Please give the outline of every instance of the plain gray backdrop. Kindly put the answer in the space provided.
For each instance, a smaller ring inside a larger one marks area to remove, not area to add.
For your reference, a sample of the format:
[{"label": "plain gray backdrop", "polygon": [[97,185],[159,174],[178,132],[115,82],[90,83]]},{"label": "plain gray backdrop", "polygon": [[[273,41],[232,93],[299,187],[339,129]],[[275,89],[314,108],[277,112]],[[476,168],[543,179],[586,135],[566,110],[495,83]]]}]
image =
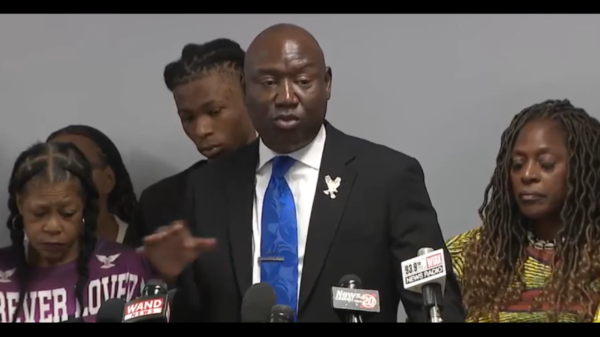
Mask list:
[{"label": "plain gray backdrop", "polygon": [[[162,74],[165,64],[178,58],[185,43],[200,43],[219,37],[233,38],[246,48],[254,36],[269,25],[285,22],[301,25],[313,33],[325,52],[326,61],[333,69],[333,93],[327,117],[334,125],[347,133],[387,145],[417,158],[424,168],[427,184],[445,238],[479,225],[477,211],[493,169],[501,134],[516,113],[528,106],[549,98],[567,98],[597,117],[600,106],[600,22],[598,15],[1,15],[0,22],[0,179],[4,179],[1,188],[6,188],[13,163],[20,152],[37,140],[44,140],[49,133],[68,124],[83,123],[99,128],[117,144],[131,174],[137,193],[153,182],[184,169],[199,159],[196,149],[183,133],[172,98],[164,84]],[[7,218],[6,193],[0,194],[0,220]],[[0,223],[0,247],[10,243],[6,227]]]}]

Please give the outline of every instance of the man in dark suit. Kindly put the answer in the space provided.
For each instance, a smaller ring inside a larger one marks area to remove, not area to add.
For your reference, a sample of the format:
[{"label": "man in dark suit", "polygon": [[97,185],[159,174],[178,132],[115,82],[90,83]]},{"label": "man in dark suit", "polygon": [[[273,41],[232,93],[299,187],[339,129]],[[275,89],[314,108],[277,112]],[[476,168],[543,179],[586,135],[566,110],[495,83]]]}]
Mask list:
[{"label": "man in dark suit", "polygon": [[[380,313],[369,316],[367,322],[397,322],[397,305],[402,302],[411,321],[424,321],[421,296],[403,289],[400,262],[412,258],[421,247],[445,248],[444,240],[425,186],[422,168],[416,159],[386,147],[344,134],[325,120],[327,103],[331,96],[332,72],[326,65],[320,46],[310,33],[295,25],[281,24],[268,28],[256,37],[247,50],[245,66],[246,106],[260,139],[208,165],[191,179],[188,200],[190,228],[194,237],[179,223],[166,231],[146,238],[146,252],[157,268],[167,276],[177,276],[190,260],[195,286],[185,285],[175,299],[174,320],[219,321],[240,321],[240,309],[243,296],[252,284],[262,282],[273,284],[279,303],[295,308],[298,322],[341,322],[331,306],[331,286],[337,286],[343,275],[354,274],[361,278],[365,289],[377,289],[380,295]],[[445,321],[464,321],[464,313],[458,284],[450,269],[447,277],[443,316]],[[186,305],[184,300],[195,300],[196,306]],[[450,256],[446,253],[446,265],[451,265]]]},{"label": "man in dark suit", "polygon": [[[201,44],[188,44],[183,48],[181,58],[168,64],[164,70],[164,80],[168,89],[172,92],[179,116],[185,133],[194,143],[199,152],[209,160],[216,158],[222,154],[236,149],[256,139],[256,133],[246,111],[241,80],[245,53],[238,43],[228,39],[220,38]],[[203,166],[208,160],[200,160],[184,171],[161,180],[144,190],[141,195],[132,222],[132,230],[125,241],[135,246],[141,245],[143,237],[154,232],[160,227],[183,218],[182,208],[189,175],[195,170]]]}]

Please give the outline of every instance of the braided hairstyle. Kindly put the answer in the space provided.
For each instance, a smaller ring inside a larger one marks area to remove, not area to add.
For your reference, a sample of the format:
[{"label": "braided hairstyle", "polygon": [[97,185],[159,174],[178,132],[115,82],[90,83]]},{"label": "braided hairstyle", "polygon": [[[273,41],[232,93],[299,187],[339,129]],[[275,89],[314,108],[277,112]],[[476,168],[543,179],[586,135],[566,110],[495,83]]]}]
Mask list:
[{"label": "braided hairstyle", "polygon": [[168,89],[172,91],[177,87],[188,83],[200,78],[213,71],[217,71],[224,76],[230,76],[234,79],[239,80],[242,84],[245,53],[238,43],[226,38],[220,38],[201,44],[188,44],[184,46],[179,60],[170,63],[165,67],[163,75],[165,83]]},{"label": "braided hairstyle", "polygon": [[490,314],[495,322],[499,319],[498,310],[519,300],[524,286],[523,270],[526,254],[528,220],[521,215],[512,191],[510,180],[511,154],[516,139],[524,125],[535,119],[548,119],[556,122],[564,128],[569,156],[567,163],[567,176],[568,192],[560,214],[563,226],[558,235],[556,251],[552,265],[552,274],[541,295],[535,302],[534,306],[538,307],[545,303],[552,303],[548,318],[552,321],[557,320],[559,313],[572,303],[582,304],[582,308],[577,311],[579,321],[588,321],[593,318],[595,305],[598,300],[598,294],[590,285],[600,274],[600,123],[580,108],[575,107],[567,100],[548,100],[527,108],[514,117],[509,127],[503,132],[495,169],[490,182],[486,189],[483,203],[478,212],[483,222],[480,240],[471,240],[465,254],[465,268],[463,282],[463,299],[469,315],[475,318]]},{"label": "braided hairstyle", "polygon": [[70,125],[52,133],[46,140],[50,141],[60,135],[76,135],[88,138],[100,148],[104,164],[109,165],[112,169],[115,175],[115,185],[108,197],[107,204],[109,213],[117,215],[122,221],[130,222],[138,202],[130,176],[125,166],[120,153],[118,149],[111,139],[98,129],[85,125]]},{"label": "braided hairstyle", "polygon": [[20,155],[14,165],[9,184],[9,195],[8,206],[10,213],[7,223],[13,248],[17,257],[17,270],[16,274],[20,287],[20,297],[14,319],[16,321],[24,304],[28,285],[28,264],[24,244],[24,223],[17,204],[17,195],[23,193],[28,183],[34,180],[39,179],[48,182],[63,182],[75,177],[80,181],[84,203],[83,218],[84,224],[80,239],[80,250],[77,261],[78,280],[75,287],[75,292],[81,311],[84,306],[84,289],[88,281],[89,275],[88,266],[96,244],[95,230],[96,231],[98,211],[98,193],[93,182],[90,164],[76,146],[68,143],[39,143],[34,145]]}]

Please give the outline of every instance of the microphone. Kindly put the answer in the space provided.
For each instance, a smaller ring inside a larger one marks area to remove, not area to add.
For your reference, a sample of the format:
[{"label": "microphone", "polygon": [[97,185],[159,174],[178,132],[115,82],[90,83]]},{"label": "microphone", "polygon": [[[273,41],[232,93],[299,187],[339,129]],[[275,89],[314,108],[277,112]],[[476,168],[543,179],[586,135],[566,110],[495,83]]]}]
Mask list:
[{"label": "microphone", "polygon": [[149,280],[146,284],[141,293],[141,297],[147,297],[157,295],[163,295],[168,293],[167,290],[167,285],[163,281],[157,280]]},{"label": "microphone", "polygon": [[77,317],[77,319],[74,315],[70,315],[67,320],[59,322],[62,323],[83,323],[85,322],[83,318],[81,317]]},{"label": "microphone", "polygon": [[111,298],[104,302],[98,311],[96,317],[96,323],[122,323],[122,319],[126,301],[120,298]]},{"label": "microphone", "polygon": [[149,280],[142,291],[142,296],[127,303],[122,317],[122,323],[169,323],[170,313],[169,298],[165,283],[159,280]]},{"label": "microphone", "polygon": [[363,323],[362,312],[379,313],[380,309],[379,300],[379,292],[376,290],[368,290],[362,289],[362,282],[358,276],[354,275],[346,275],[339,281],[340,287],[332,287],[332,307],[343,317],[342,321],[346,323]]},{"label": "microphone", "polygon": [[294,323],[295,310],[290,307],[286,305],[276,305],[272,307],[270,315],[270,323]]},{"label": "microphone", "polygon": [[441,311],[443,308],[443,296],[445,284],[446,272],[444,253],[443,249],[434,250],[431,248],[420,248],[416,257],[401,263],[404,288],[410,291],[421,293],[423,297],[423,307],[430,323],[442,323]]},{"label": "microphone", "polygon": [[271,311],[276,302],[276,295],[272,286],[267,283],[258,283],[253,285],[249,288],[244,296],[241,307],[241,321],[247,323],[270,323]]}]

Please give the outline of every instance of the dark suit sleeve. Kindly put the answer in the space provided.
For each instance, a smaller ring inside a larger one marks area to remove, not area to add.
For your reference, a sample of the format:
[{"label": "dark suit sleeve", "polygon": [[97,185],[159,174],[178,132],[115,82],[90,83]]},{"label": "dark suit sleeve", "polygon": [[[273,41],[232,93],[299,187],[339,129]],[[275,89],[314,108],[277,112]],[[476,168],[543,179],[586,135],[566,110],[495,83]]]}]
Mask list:
[{"label": "dark suit sleeve", "polygon": [[[196,268],[197,262],[193,262],[188,265],[180,275],[177,280],[177,291],[172,302],[172,309],[171,322],[202,322],[203,320],[199,284],[197,277]],[[186,196],[184,200],[183,208],[184,220],[187,220],[192,236],[197,233],[196,229],[198,224],[195,222],[194,209],[194,181],[195,181],[193,173],[188,182],[186,189]]]},{"label": "dark suit sleeve", "polygon": [[451,258],[445,244],[441,230],[439,226],[436,213],[433,207],[425,185],[423,169],[416,159],[410,157],[403,170],[396,175],[390,185],[389,195],[390,205],[390,227],[392,242],[391,248],[395,259],[394,265],[398,289],[404,307],[408,317],[412,322],[423,322],[425,318],[422,308],[422,299],[420,294],[404,290],[402,279],[401,262],[415,257],[419,248],[428,247],[435,250],[443,248],[445,252],[445,263],[447,267],[447,272],[442,317],[445,322],[464,322],[465,317],[460,289],[451,267]]}]

